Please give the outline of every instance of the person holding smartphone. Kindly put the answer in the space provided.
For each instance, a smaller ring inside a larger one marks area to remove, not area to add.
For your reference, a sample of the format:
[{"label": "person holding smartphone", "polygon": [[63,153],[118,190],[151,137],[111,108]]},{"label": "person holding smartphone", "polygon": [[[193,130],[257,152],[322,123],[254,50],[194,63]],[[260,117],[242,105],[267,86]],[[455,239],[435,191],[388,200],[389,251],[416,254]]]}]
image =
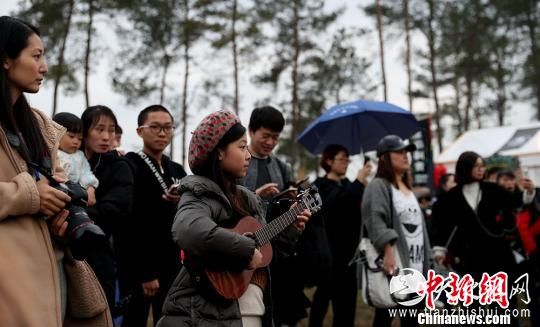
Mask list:
[{"label": "person holding smartphone", "polygon": [[119,268],[121,295],[129,299],[122,326],[146,326],[150,305],[152,305],[154,324],[159,320],[166,293],[180,268],[179,250],[172,238],[171,230],[177,204],[180,199],[177,190],[178,183],[186,174],[182,166],[162,153],[170,143],[174,132],[174,119],[168,110],[160,105],[153,105],[142,110],[138,117],[137,133],[143,139],[143,151],[126,153],[126,158],[131,162],[134,172],[135,188],[131,223],[124,227],[130,231],[125,233],[129,249],[119,259]]},{"label": "person holding smartphone", "polygon": [[[356,308],[357,290],[356,265],[349,265],[358,246],[360,234],[361,219],[361,203],[363,194],[368,183],[367,178],[371,172],[371,165],[365,156],[363,167],[359,169],[355,180],[350,181],[346,176],[350,161],[349,152],[343,145],[331,144],[324,149],[321,156],[320,167],[325,171],[325,175],[316,179],[314,183],[318,188],[323,202],[321,213],[315,214],[312,221],[307,228],[306,234],[307,239],[311,232],[319,237],[307,242],[305,251],[299,251],[304,257],[311,258],[312,270],[304,275],[313,280],[317,289],[313,297],[309,326],[314,327],[322,326],[331,301],[333,311],[332,326],[349,327],[354,326]],[[322,261],[319,259],[325,254],[331,258]],[[323,229],[323,235],[315,229]],[[315,258],[312,253],[317,253]]]},{"label": "person holding smartphone", "polygon": [[[276,196],[294,184],[293,174],[289,165],[274,154],[274,150],[278,144],[285,125],[285,119],[281,111],[274,107],[268,105],[253,109],[249,120],[248,131],[250,141],[248,147],[251,157],[247,173],[240,181],[241,185],[247,188],[263,199],[267,205],[267,217],[268,223],[281,213],[279,205],[273,205],[278,198],[283,199],[296,193],[287,191],[283,196]],[[298,271],[294,269],[295,257],[286,255],[276,250],[271,264],[272,294],[274,301],[274,322],[277,327],[283,324],[294,325],[301,319],[307,315],[305,308],[306,299],[296,275],[292,275]]]}]

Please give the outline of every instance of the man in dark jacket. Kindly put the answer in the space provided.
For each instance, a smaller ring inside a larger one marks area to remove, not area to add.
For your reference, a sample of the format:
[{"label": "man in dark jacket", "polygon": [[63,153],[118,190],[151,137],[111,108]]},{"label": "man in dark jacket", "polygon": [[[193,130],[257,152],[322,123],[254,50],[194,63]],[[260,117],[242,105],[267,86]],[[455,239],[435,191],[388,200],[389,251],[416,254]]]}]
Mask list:
[{"label": "man in dark jacket", "polygon": [[[294,183],[289,166],[272,153],[279,141],[280,135],[284,127],[285,121],[282,112],[271,106],[264,106],[253,109],[248,126],[250,138],[249,150],[252,155],[246,177],[242,181],[242,185],[253,191],[269,204],[267,214],[269,222],[281,213],[281,209],[271,203],[274,196]],[[306,316],[307,299],[303,292],[303,286],[300,280],[300,276],[296,275],[298,263],[295,256],[290,256],[276,252],[270,268],[272,279],[272,292],[274,299],[274,321],[277,327],[283,324],[293,325],[298,321]]]},{"label": "man in dark jacket", "polygon": [[174,129],[173,117],[165,107],[158,105],[154,105],[144,109],[139,115],[137,133],[143,140],[143,150],[137,153],[131,152],[125,156],[133,166],[135,183],[133,213],[130,218],[130,222],[124,226],[130,251],[119,260],[122,294],[130,298],[122,326],[146,326],[149,309],[151,304],[155,325],[161,316],[161,310],[166,293],[179,270],[179,250],[174,242],[170,231],[179,199],[176,188],[180,180],[186,173],[181,165],[170,160],[163,152],[171,141]]}]

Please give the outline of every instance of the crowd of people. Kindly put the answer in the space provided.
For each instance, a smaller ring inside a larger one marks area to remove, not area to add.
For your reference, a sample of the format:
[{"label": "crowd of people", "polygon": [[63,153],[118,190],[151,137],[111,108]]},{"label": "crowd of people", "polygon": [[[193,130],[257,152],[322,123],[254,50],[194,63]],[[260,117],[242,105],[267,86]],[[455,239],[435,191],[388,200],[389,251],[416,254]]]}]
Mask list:
[{"label": "crowd of people", "polygon": [[[207,115],[192,132],[188,155],[191,175],[164,153],[173,136],[176,121],[167,108],[159,104],[146,107],[138,115],[136,131],[142,142],[141,151],[125,153],[121,147],[122,130],[112,109],[102,105],[86,108],[80,117],[63,111],[51,118],[30,106],[23,93],[37,93],[48,70],[38,29],[18,19],[4,16],[0,18],[0,135],[0,326],[64,326],[71,317],[79,320],[69,326],[84,326],[84,318],[71,316],[69,282],[73,282],[65,265],[85,259],[97,279],[108,304],[107,316],[120,317],[122,326],[146,326],[150,309],[156,326],[296,326],[302,319],[309,318],[309,326],[322,326],[331,304],[333,327],[355,326],[359,269],[353,262],[363,228],[381,257],[381,269],[390,276],[397,272],[396,255],[401,257],[403,266],[425,273],[435,264],[447,266],[462,275],[469,274],[479,281],[483,273],[507,272],[511,276],[530,273],[531,325],[540,325],[537,288],[540,197],[532,180],[518,171],[503,170],[487,175],[483,158],[472,151],[461,154],[454,173],[441,176],[436,194],[411,184],[409,154],[416,147],[391,134],[381,139],[376,149],[377,169],[372,179],[372,163],[367,160],[351,182],[346,176],[350,161],[348,149],[338,143],[327,146],[320,157],[320,167],[325,174],[314,181],[322,200],[322,211],[312,214],[309,209],[295,210],[298,191],[302,186],[288,164],[273,154],[286,123],[282,113],[271,105],[254,108],[246,128],[232,111],[220,110]],[[254,233],[240,233],[230,230],[249,216],[262,226],[285,214],[293,214],[294,221],[271,240],[272,258],[269,264]],[[230,299],[219,292],[208,272],[240,272],[249,270],[254,272],[241,296]],[[391,326],[392,320],[386,309],[376,308],[373,326]],[[401,317],[401,326],[418,325],[414,317]],[[315,288],[311,301],[306,295],[305,288]],[[77,190],[82,189],[82,202],[76,206]],[[111,326],[109,322],[92,326]]]}]

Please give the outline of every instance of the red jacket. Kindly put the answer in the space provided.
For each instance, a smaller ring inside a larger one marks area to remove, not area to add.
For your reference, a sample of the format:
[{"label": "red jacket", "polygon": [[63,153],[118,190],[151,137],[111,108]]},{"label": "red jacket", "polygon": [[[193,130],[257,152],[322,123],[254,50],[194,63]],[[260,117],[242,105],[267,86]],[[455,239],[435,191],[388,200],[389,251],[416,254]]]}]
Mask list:
[{"label": "red jacket", "polygon": [[524,248],[527,255],[531,255],[537,251],[537,245],[536,238],[540,233],[540,218],[534,224],[530,225],[531,218],[531,214],[530,210],[524,210],[517,214],[516,219],[518,231]]}]

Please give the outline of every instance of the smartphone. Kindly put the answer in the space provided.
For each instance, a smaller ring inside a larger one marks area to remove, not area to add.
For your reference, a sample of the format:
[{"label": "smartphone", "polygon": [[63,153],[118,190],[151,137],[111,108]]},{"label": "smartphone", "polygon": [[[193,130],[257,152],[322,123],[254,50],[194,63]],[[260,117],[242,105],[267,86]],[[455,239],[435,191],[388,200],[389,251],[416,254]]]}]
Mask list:
[{"label": "smartphone", "polygon": [[174,194],[178,194],[178,188],[179,184],[173,184],[169,187],[168,192],[169,193]]},{"label": "smartphone", "polygon": [[292,186],[297,188],[302,186],[304,184],[309,181],[309,176],[306,176],[305,178],[301,180],[297,180]]},{"label": "smartphone", "polygon": [[369,163],[371,159],[367,156],[364,156],[364,166],[368,164]]}]

